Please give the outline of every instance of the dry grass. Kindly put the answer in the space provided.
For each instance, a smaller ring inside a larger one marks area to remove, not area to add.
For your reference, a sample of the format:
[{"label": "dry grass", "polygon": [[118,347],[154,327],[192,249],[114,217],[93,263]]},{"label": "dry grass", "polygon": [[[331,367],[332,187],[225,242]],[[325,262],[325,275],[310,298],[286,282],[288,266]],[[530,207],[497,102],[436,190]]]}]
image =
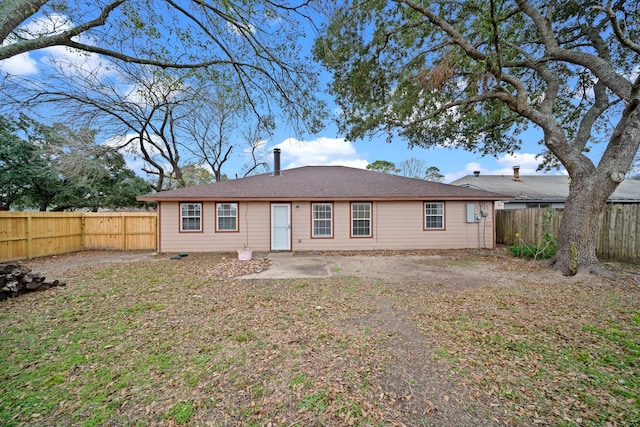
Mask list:
[{"label": "dry grass", "polygon": [[306,280],[243,281],[225,278],[223,270],[236,268],[221,256],[210,254],[163,262],[87,266],[67,278],[67,289],[25,295],[0,305],[0,425],[84,425],[365,425],[456,425],[473,424],[640,425],[640,291],[632,277],[613,283],[597,279],[569,285],[541,279],[535,267],[518,260],[479,259],[473,255],[456,261],[468,269],[479,263],[501,263],[503,272],[528,270],[531,279],[515,281],[511,287],[449,291],[446,284],[429,282],[394,284],[352,277]]}]

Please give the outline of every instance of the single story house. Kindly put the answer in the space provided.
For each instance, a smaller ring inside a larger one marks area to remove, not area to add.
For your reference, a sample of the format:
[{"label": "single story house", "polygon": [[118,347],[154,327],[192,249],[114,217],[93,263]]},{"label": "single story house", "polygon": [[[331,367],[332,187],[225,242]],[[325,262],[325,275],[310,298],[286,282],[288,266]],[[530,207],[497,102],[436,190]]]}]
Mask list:
[{"label": "single story house", "polygon": [[393,250],[463,248],[493,248],[495,244],[494,219],[494,201],[510,198],[503,194],[387,174],[381,172],[338,166],[307,166],[280,171],[280,154],[278,148],[274,152],[274,172],[140,196],[137,200],[157,202],[159,219],[158,251],[163,252],[223,252],[247,248],[257,251],[379,250]]},{"label": "single story house", "polygon": [[[566,175],[519,175],[519,166],[513,166],[514,175],[481,175],[479,171],[452,182],[450,184],[469,188],[499,193],[511,196],[511,198],[498,202],[495,206],[499,209],[550,208],[562,209],[568,196],[570,178]],[[608,204],[640,203],[640,180],[625,180],[617,188],[608,200]]]}]

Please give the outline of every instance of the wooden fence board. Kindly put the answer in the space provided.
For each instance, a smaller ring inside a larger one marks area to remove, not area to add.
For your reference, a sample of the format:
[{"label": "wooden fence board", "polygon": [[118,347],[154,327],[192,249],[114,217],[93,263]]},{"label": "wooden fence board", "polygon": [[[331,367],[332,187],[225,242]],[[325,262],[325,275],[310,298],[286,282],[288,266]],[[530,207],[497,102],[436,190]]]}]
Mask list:
[{"label": "wooden fence board", "polygon": [[[600,259],[633,262],[640,262],[640,206],[635,204],[607,205],[600,216],[598,229],[593,231],[596,235],[596,254]],[[544,217],[547,209],[541,208],[535,209],[500,210],[496,211],[496,243],[510,245],[521,242],[537,245],[541,243],[545,232]],[[562,210],[553,210],[549,223],[550,233],[557,237],[560,227]]]},{"label": "wooden fence board", "polygon": [[49,212],[0,212],[0,261],[15,260],[67,253],[91,249],[130,250],[157,250],[157,214],[146,212],[65,213]]}]

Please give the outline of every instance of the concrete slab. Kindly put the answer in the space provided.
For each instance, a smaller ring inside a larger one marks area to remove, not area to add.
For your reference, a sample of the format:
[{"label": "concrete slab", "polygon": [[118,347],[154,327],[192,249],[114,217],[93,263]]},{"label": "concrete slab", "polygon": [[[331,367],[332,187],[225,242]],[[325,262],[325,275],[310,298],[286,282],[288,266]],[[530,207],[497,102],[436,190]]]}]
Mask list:
[{"label": "concrete slab", "polygon": [[261,272],[238,277],[238,279],[273,279],[296,278],[317,278],[330,276],[329,266],[325,257],[321,256],[306,256],[296,255],[292,252],[271,252],[265,257],[271,261],[271,265],[269,269]]}]

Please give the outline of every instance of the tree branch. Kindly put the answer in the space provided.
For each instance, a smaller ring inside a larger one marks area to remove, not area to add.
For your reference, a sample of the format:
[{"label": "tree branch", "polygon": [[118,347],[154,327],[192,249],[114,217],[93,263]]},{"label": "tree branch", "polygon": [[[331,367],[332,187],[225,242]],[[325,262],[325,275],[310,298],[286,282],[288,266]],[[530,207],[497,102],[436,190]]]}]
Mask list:
[{"label": "tree branch", "polygon": [[495,77],[498,82],[503,81],[513,86],[516,92],[515,103],[510,104],[510,108],[519,113],[526,114],[530,113],[531,108],[528,102],[528,91],[522,81],[514,76],[503,73],[496,63],[466,40],[463,35],[459,32],[445,20],[436,15],[426,7],[417,4],[409,0],[393,0],[397,3],[401,3],[418,12],[424,16],[433,24],[448,34],[456,45],[461,48],[467,56],[479,62],[485,62],[487,70]]},{"label": "tree branch", "polygon": [[617,39],[625,46],[629,49],[639,54],[640,54],[640,44],[636,43],[624,34],[621,28],[616,15],[614,11],[609,7],[605,8],[600,6],[592,6],[593,9],[602,11],[607,15],[611,23],[611,26]]},{"label": "tree branch", "polygon": [[[5,41],[14,29],[28,18],[34,15],[49,0],[16,0],[10,1],[6,0],[0,2],[0,46],[2,46],[2,41]],[[2,50],[0,47],[0,53]]]},{"label": "tree branch", "polygon": [[[477,96],[461,99],[447,103],[423,116],[408,122],[390,119],[390,123],[395,126],[410,127],[423,123],[436,117],[440,114],[446,111],[460,106],[476,104],[490,99],[499,99],[504,100],[506,96],[510,96],[506,93],[487,92]],[[514,101],[512,97],[510,101]]]},{"label": "tree branch", "polygon": [[[73,42],[71,39],[93,28],[99,27],[104,25],[109,15],[126,0],[117,0],[104,7],[99,16],[94,19],[70,29],[57,34],[25,40],[3,46],[0,47],[0,60],[6,59],[19,54],[39,49],[60,45],[75,47],[90,52],[101,53],[110,56],[115,57],[116,52],[103,49],[99,52],[91,49],[100,49],[91,46]],[[33,3],[44,5],[47,1],[39,1]],[[37,11],[33,11],[33,13],[26,16],[25,18],[33,15]],[[1,2],[5,4],[11,2]]]},{"label": "tree branch", "polygon": [[546,49],[546,56],[549,59],[557,60],[583,66],[588,69],[604,82],[607,87],[623,99],[629,99],[631,93],[632,87],[631,83],[622,76],[615,72],[610,62],[605,59],[598,56],[575,50],[570,50],[561,48],[556,39],[549,20],[542,16],[535,7],[525,0],[516,0],[516,2],[523,12],[531,18],[538,31]]}]

